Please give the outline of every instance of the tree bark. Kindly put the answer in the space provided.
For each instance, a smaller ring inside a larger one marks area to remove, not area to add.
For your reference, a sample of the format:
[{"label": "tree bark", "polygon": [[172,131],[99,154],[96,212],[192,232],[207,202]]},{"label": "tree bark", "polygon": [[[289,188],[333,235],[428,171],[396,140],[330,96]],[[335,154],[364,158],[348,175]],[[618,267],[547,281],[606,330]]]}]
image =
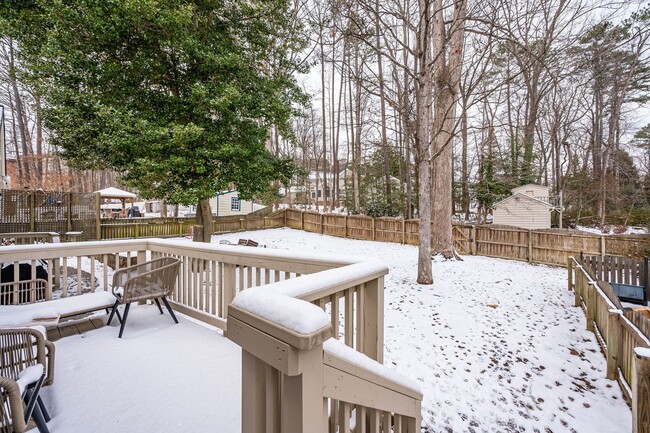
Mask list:
[{"label": "tree bark", "polygon": [[417,50],[418,55],[417,62],[417,82],[416,97],[418,126],[416,139],[417,147],[416,159],[418,170],[418,203],[419,225],[418,233],[419,237],[417,283],[422,284],[433,284],[431,260],[431,208],[430,141],[429,136],[430,132],[431,88],[431,77],[429,69],[430,39],[429,35],[431,20],[429,8],[431,4],[426,0],[419,0],[420,12],[420,17],[418,25]]},{"label": "tree bark", "polygon": [[210,243],[212,234],[212,216],[211,207],[208,199],[199,202],[196,213],[195,221],[195,225],[201,226],[201,230],[195,230],[193,234],[193,242],[203,242]]}]

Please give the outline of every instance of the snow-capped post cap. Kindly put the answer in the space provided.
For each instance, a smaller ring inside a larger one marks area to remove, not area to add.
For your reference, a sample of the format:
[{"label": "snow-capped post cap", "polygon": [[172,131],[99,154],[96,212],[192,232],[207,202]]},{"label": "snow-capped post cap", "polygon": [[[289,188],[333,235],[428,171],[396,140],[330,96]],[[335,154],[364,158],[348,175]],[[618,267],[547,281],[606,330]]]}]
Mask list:
[{"label": "snow-capped post cap", "polygon": [[239,293],[228,309],[228,338],[232,339],[230,326],[231,318],[250,326],[283,342],[298,350],[304,351],[312,349],[332,336],[331,322],[325,312],[319,307],[306,301],[294,298],[265,289],[248,289]]},{"label": "snow-capped post cap", "polygon": [[609,309],[609,313],[614,314],[622,315],[623,313],[624,312],[620,309],[612,308],[613,309]]}]

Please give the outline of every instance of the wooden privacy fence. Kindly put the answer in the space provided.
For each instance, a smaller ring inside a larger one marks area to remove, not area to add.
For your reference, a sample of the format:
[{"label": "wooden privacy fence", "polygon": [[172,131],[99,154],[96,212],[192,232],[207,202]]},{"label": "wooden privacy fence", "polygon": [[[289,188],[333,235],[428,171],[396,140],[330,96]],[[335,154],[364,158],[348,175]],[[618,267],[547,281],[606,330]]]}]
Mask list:
[{"label": "wooden privacy fence", "polygon": [[[114,219],[101,219],[101,240],[107,240],[149,238],[154,237],[162,238],[171,237],[188,236],[195,223],[195,217],[172,218],[158,217],[156,218]],[[225,216],[213,218],[212,227],[213,233],[222,233],[278,227],[284,227],[284,212],[280,211],[268,216]]]},{"label": "wooden privacy fence", "polygon": [[[567,229],[530,230],[506,226],[453,224],[453,235],[456,249],[459,253],[518,260],[566,267],[568,257],[580,254],[604,256],[608,254],[631,257],[642,257],[650,251],[650,235],[603,236]],[[213,233],[221,233],[281,227],[288,227],[305,231],[353,239],[399,243],[413,245],[418,245],[419,221],[393,218],[373,218],[365,216],[351,216],[302,211],[297,209],[284,209],[266,216],[235,216],[217,217],[213,219]],[[101,227],[102,239],[114,239],[187,236],[194,223],[194,218],[141,218],[130,220],[102,220]]]},{"label": "wooden privacy fence", "polygon": [[[574,289],[575,305],[582,307],[585,312],[587,330],[593,331],[607,359],[607,378],[618,381],[625,396],[632,404],[634,433],[650,433],[650,316],[641,309],[624,308],[611,286],[608,282],[595,279],[605,275],[602,268],[593,270],[592,262],[573,257],[568,260],[568,273],[569,289]],[[625,270],[621,269],[621,274],[628,274],[630,279],[638,281],[638,275],[633,275],[639,265],[633,264]],[[618,268],[613,274],[618,277]],[[606,274],[612,275],[611,271]]]},{"label": "wooden privacy fence", "polygon": [[[583,253],[603,256],[607,254],[636,257],[643,257],[650,249],[650,235],[607,236],[590,234],[576,230],[560,229],[530,230],[506,226],[453,224],[453,233],[455,245],[459,253],[520,260],[529,262],[565,266],[567,257]],[[363,216],[348,216],[336,214],[323,214],[292,209],[286,209],[286,226],[311,232],[363,240],[371,240],[418,245],[419,220],[407,220],[392,218],[374,218]]]}]

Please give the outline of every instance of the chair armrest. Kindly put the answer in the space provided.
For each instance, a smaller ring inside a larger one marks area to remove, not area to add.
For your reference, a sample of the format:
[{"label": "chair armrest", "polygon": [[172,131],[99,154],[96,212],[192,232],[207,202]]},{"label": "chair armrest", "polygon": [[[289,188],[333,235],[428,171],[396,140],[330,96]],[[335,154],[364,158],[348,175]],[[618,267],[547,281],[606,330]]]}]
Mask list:
[{"label": "chair armrest", "polygon": [[[13,380],[6,377],[0,376],[0,406],[5,407],[8,403],[11,419],[10,431],[21,432],[25,431],[26,427],[24,416],[23,402],[21,396],[18,384]],[[3,423],[10,421],[3,419],[4,417],[0,419],[0,427],[5,425]]]},{"label": "chair armrest", "polygon": [[53,343],[49,340],[45,340],[45,346],[47,354],[46,355],[47,359],[46,374],[45,381],[43,382],[43,386],[48,386],[54,383],[54,373],[55,351],[55,347]]},{"label": "chair armrest", "polygon": [[[24,328],[6,329],[0,329],[0,359],[12,360],[0,366],[0,375],[15,379],[20,371],[29,366],[39,363],[46,367],[45,336],[38,330],[31,328]],[[34,346],[37,352],[34,355]]]}]

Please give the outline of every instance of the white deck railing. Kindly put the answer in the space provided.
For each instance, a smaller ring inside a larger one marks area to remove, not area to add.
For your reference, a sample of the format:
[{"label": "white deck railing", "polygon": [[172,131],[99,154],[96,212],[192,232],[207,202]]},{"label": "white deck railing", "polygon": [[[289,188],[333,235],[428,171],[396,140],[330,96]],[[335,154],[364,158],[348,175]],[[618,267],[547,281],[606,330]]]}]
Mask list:
[{"label": "white deck railing", "polygon": [[[183,263],[171,301],[174,308],[180,312],[226,330],[227,336],[242,347],[242,423],[244,432],[414,432],[420,430],[420,406],[423,395],[407,380],[398,380],[383,364],[383,302],[384,276],[389,272],[382,263],[351,258],[268,249],[195,243],[178,240],[137,240],[15,246],[0,248],[0,263],[28,264],[34,277],[40,260],[48,272],[45,300],[110,289],[113,271],[126,266],[164,256],[178,257]],[[330,341],[323,350],[323,345],[332,336],[341,343]],[[321,324],[317,329],[308,328],[310,323]]]}]

